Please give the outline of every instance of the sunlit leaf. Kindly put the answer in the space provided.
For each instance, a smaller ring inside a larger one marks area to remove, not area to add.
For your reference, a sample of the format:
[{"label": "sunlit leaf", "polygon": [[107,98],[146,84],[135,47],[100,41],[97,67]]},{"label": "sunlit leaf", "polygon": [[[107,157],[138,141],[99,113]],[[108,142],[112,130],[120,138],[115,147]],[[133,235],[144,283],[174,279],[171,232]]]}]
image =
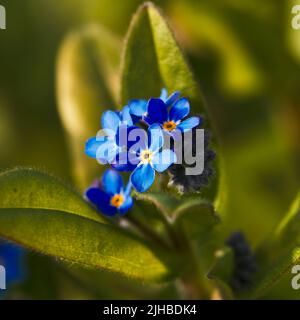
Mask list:
[{"label": "sunlit leaf", "polygon": [[179,91],[184,95],[191,99],[194,112],[203,112],[204,105],[201,93],[198,85],[195,80],[175,39],[165,20],[155,6],[150,3],[145,3],[137,12],[132,21],[127,37],[122,67],[121,88],[121,100],[123,104],[127,103],[128,99],[149,97],[154,96],[159,96],[162,87],[166,87],[170,92]]},{"label": "sunlit leaf", "polygon": [[85,143],[90,137],[95,136],[100,128],[100,118],[103,111],[107,109],[116,107],[114,97],[118,88],[118,73],[120,50],[120,43],[118,39],[102,28],[95,26],[91,26],[80,31],[71,33],[63,43],[59,53],[57,67],[57,92],[59,112],[66,131],[71,150],[71,159],[76,180],[81,189],[86,188],[93,180],[97,176],[104,170],[96,161],[87,157],[84,153],[84,147]]},{"label": "sunlit leaf", "polygon": [[91,208],[83,198],[82,196],[58,179],[44,172],[29,168],[17,168],[0,173],[0,208],[22,208],[43,209],[47,209],[63,211],[81,216],[98,221],[105,221],[101,216],[101,215]]},{"label": "sunlit leaf", "polygon": [[0,209],[0,236],[16,242],[24,246],[47,255],[53,256],[89,267],[99,268],[123,274],[123,275],[145,281],[154,282],[168,280],[172,276],[174,269],[180,270],[180,262],[169,252],[163,252],[151,247],[141,239],[114,226],[104,224],[82,217],[64,212],[54,210],[36,209]]},{"label": "sunlit leaf", "polygon": [[293,266],[300,263],[300,194],[299,192],[290,209],[279,225],[269,237],[266,242],[261,245],[257,250],[257,257],[260,268],[260,272],[258,276],[256,287],[253,292],[254,297],[260,297],[274,286],[279,281],[290,272]]}]

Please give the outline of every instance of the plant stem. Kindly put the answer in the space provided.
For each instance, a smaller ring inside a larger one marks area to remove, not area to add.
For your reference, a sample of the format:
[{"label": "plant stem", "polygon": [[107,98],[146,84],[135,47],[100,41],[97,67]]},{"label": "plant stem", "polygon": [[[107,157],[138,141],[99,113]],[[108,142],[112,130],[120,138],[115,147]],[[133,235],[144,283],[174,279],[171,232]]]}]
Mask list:
[{"label": "plant stem", "polygon": [[197,258],[194,251],[192,244],[186,235],[183,229],[181,228],[176,231],[177,237],[180,237],[181,246],[180,247],[182,254],[186,255],[188,260],[189,265],[185,271],[178,280],[178,285],[184,299],[190,299],[194,300],[203,299],[210,299],[212,289],[209,280],[206,276],[201,264]]},{"label": "plant stem", "polygon": [[131,216],[127,216],[126,219],[129,223],[135,227],[146,237],[150,240],[151,240],[158,245],[163,248],[169,250],[171,249],[170,245],[163,240],[158,234],[139,221],[133,217]]}]

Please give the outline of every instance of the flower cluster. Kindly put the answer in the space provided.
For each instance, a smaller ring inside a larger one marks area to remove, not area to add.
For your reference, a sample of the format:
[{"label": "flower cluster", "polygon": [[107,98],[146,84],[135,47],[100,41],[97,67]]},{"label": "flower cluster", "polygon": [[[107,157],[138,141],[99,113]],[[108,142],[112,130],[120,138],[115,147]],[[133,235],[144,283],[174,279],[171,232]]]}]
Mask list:
[{"label": "flower cluster", "polygon": [[[102,164],[110,164],[112,168],[105,172],[102,179],[86,191],[86,197],[91,202],[105,215],[112,216],[125,213],[133,206],[133,201],[130,195],[132,187],[139,192],[145,192],[151,187],[155,180],[156,173],[163,173],[178,161],[173,144],[166,141],[176,140],[181,135],[199,126],[202,121],[201,117],[188,117],[190,110],[190,103],[186,98],[180,97],[180,93],[176,92],[168,96],[167,89],[163,89],[159,98],[152,98],[148,100],[140,99],[131,100],[122,110],[117,112],[109,110],[103,113],[101,121],[102,128],[95,137],[88,140],[85,147],[85,153]],[[129,181],[125,187],[119,172],[131,172]]]},{"label": "flower cluster", "polygon": [[253,283],[254,277],[258,270],[257,263],[254,254],[251,249],[243,233],[239,232],[234,232],[225,243],[232,248],[234,255],[234,262],[235,264],[232,276],[230,281],[230,285],[234,291],[241,291],[249,289]]}]

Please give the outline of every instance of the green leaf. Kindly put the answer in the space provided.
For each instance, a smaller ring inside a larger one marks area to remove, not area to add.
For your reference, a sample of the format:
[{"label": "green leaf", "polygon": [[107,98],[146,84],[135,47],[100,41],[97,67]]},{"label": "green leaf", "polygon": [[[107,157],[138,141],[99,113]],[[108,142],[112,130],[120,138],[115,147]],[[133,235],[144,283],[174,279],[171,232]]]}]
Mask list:
[{"label": "green leaf", "polygon": [[275,232],[275,236],[282,245],[285,246],[289,244],[298,243],[300,242],[300,193],[299,191],[288,213],[287,214],[280,223],[278,227]]},{"label": "green leaf", "polygon": [[175,198],[175,197],[165,193],[135,193],[135,197],[136,199],[141,201],[145,201],[154,205],[164,216],[167,220],[171,220],[172,213],[179,204],[179,200]]},{"label": "green leaf", "polygon": [[0,173],[0,208],[21,208],[44,209],[58,210],[78,215],[91,219],[104,222],[104,218],[89,206],[87,202],[77,193],[58,179],[44,172],[29,168],[17,168]]},{"label": "green leaf", "polygon": [[[176,40],[165,19],[156,7],[151,3],[148,2],[141,6],[133,18],[127,36],[123,56],[122,64],[121,83],[121,104],[126,105],[129,99],[142,98],[158,97],[163,87],[167,88],[169,92],[179,91],[190,100],[191,106],[192,114],[201,114],[207,117],[208,110],[205,106],[201,91]],[[216,179],[205,192],[204,196],[214,201],[216,196],[219,180]],[[210,121],[205,121],[205,127],[214,127]],[[219,173],[215,175],[218,179],[223,179]],[[223,191],[222,198],[218,200],[223,202]]]},{"label": "green leaf", "polygon": [[194,197],[184,201],[181,205],[177,207],[175,211],[173,212],[172,217],[175,221],[175,225],[182,225],[185,229],[189,236],[193,238],[197,237],[197,238],[205,236],[212,231],[214,227],[220,223],[220,219],[216,213],[213,205],[207,201],[199,198]]},{"label": "green leaf", "polygon": [[166,87],[170,92],[179,90],[184,95],[191,99],[194,112],[203,112],[204,105],[202,96],[198,86],[190,69],[186,62],[185,58],[165,20],[155,6],[150,3],[146,3],[139,8],[132,21],[127,35],[127,39],[122,63],[121,94],[121,103],[126,104],[129,99],[138,98],[147,98],[153,96],[159,96],[162,87]]},{"label": "green leaf", "polygon": [[152,247],[141,239],[112,225],[104,224],[82,217],[64,212],[54,210],[30,209],[0,209],[0,235],[5,238],[14,241],[31,249],[52,256],[89,267],[99,268],[123,274],[125,276],[135,278],[143,281],[156,282],[169,280],[174,274],[175,268],[177,272],[182,266],[176,258],[169,252],[161,251]]},{"label": "green leaf", "polygon": [[260,272],[257,277],[256,286],[253,291],[253,297],[260,297],[273,287],[275,284],[291,271],[292,266],[300,263],[300,192],[299,192],[290,209],[273,233],[269,237],[258,249],[256,253],[260,268]]},{"label": "green leaf", "polygon": [[208,277],[212,279],[216,279],[228,284],[231,279],[234,268],[234,255],[232,249],[228,247],[225,248],[221,250],[218,250],[215,254],[215,260],[211,269],[209,272]]},{"label": "green leaf", "polygon": [[73,166],[74,176],[78,185],[82,190],[88,186],[96,176],[99,176],[104,169],[104,166],[99,166],[96,160],[88,158],[84,153],[85,142],[91,137],[96,136],[97,132],[100,128],[100,120],[102,112],[107,109],[116,107],[114,97],[118,89],[119,78],[118,75],[120,44],[119,40],[102,28],[98,26],[91,26],[78,32],[73,32],[67,37],[63,43],[58,56],[57,67],[57,88],[58,108],[60,116],[66,131],[71,150],[71,154]]}]

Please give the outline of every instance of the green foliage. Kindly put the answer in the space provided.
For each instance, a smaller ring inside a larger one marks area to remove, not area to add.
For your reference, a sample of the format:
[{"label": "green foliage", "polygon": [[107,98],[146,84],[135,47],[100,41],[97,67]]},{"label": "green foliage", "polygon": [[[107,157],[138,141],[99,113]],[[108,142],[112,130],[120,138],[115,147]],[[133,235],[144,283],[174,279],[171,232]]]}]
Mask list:
[{"label": "green foliage", "polygon": [[0,173],[0,208],[19,208],[42,209],[61,211],[82,216],[100,222],[104,222],[107,221],[88,205],[86,201],[83,200],[82,196],[69,187],[58,179],[44,172],[29,168],[19,168]]},{"label": "green foliage", "polygon": [[104,29],[97,26],[91,26],[80,31],[70,34],[64,42],[60,50],[57,66],[57,92],[59,113],[65,128],[70,146],[74,174],[77,184],[82,190],[92,183],[93,179],[101,174],[103,167],[99,166],[95,160],[87,158],[84,152],[84,147],[85,143],[90,137],[95,136],[100,127],[100,120],[103,110],[115,107],[115,101],[114,97],[118,88],[118,71],[120,44],[119,40]]},{"label": "green foliage", "polygon": [[299,235],[300,219],[300,194],[299,192],[290,209],[279,224],[279,225],[266,241],[258,248],[257,253],[258,260],[260,263],[261,269],[257,279],[256,287],[253,291],[254,297],[261,297],[286,275],[291,272],[291,268],[296,264],[300,264],[300,239]]},{"label": "green foliage", "polygon": [[171,253],[160,251],[150,247],[140,239],[121,229],[110,225],[100,223],[75,215],[60,211],[41,209],[13,209],[0,209],[0,232],[1,236],[19,243],[31,249],[75,263],[97,268],[101,268],[145,281],[161,281],[170,279],[172,267],[179,267],[178,261],[174,260]]},{"label": "green foliage", "polygon": [[195,197],[182,201],[181,203],[172,214],[172,217],[175,221],[175,226],[182,225],[186,233],[192,238],[200,239],[204,240],[204,237],[207,237],[214,228],[220,223],[220,219],[216,213],[213,205],[207,201]]},{"label": "green foliage", "polygon": [[162,87],[166,87],[170,92],[179,91],[186,96],[192,101],[192,107],[195,112],[204,112],[204,105],[202,95],[191,71],[174,37],[165,20],[157,8],[151,3],[143,4],[133,18],[127,36],[125,48],[123,55],[121,85],[121,100],[124,105],[129,99],[151,97],[159,96]]}]

